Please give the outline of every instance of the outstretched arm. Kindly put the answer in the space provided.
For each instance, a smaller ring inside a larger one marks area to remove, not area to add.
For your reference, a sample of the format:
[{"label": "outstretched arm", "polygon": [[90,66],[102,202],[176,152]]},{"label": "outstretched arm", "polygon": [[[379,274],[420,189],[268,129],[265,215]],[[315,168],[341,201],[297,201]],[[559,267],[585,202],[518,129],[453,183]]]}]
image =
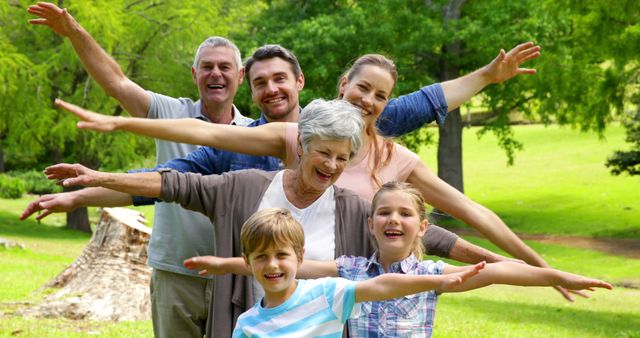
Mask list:
[{"label": "outstretched arm", "polygon": [[229,273],[238,275],[251,276],[252,272],[245,262],[243,258],[235,257],[226,258],[214,256],[197,256],[186,259],[182,264],[186,267],[193,270],[200,270],[199,275],[203,276],[208,274],[219,275]]},{"label": "outstretched arm", "polygon": [[482,262],[473,266],[469,266],[462,269],[455,273],[443,275],[411,275],[390,273],[386,273],[368,280],[357,282],[355,293],[355,302],[379,301],[401,297],[413,294],[436,289],[450,289],[475,275],[484,268],[486,263]]},{"label": "outstretched arm", "polygon": [[490,210],[473,201],[438,177],[420,161],[418,163],[406,181],[415,186],[422,194],[426,202],[468,224],[481,233],[492,242],[515,257],[523,260],[532,265],[549,267],[543,259],[516,236],[498,216]]},{"label": "outstretched arm", "polygon": [[[506,224],[493,212],[487,208],[473,201],[463,194],[443,181],[427,168],[421,161],[420,161],[406,181],[413,184],[422,194],[426,202],[439,209],[468,224],[482,234],[493,243],[515,257],[535,266],[544,267],[549,267],[543,258],[516,236]],[[560,287],[555,287],[569,302],[574,300],[567,290]],[[586,297],[582,292],[572,292],[578,295]],[[468,250],[456,250],[464,253]],[[456,251],[455,245],[452,251]]]},{"label": "outstretched arm", "polygon": [[89,188],[70,192],[44,195],[29,204],[20,216],[20,220],[24,220],[34,213],[43,211],[36,216],[36,220],[40,220],[53,213],[60,213],[72,211],[80,207],[93,206],[114,207],[132,205],[132,200],[131,195],[103,188]]},{"label": "outstretched arm", "polygon": [[99,46],[97,42],[90,35],[67,11],[51,3],[41,2],[29,7],[28,12],[40,18],[28,20],[31,24],[48,26],[51,30],[64,37],[68,38],[85,68],[90,75],[103,89],[109,95],[118,100],[122,107],[134,116],[141,117],[146,117],[149,109],[151,98],[149,93],[125,76],[117,62]]},{"label": "outstretched arm", "polygon": [[540,56],[540,46],[536,46],[533,42],[526,42],[515,47],[508,52],[501,49],[497,57],[485,66],[471,73],[461,77],[441,83],[449,111],[451,111],[457,108],[483,89],[490,84],[503,82],[521,74],[535,74],[537,70],[528,68],[521,68],[520,65],[529,60],[536,58]]},{"label": "outstretched arm", "polygon": [[455,79],[424,87],[414,92],[391,100],[377,120],[377,127],[383,135],[390,137],[400,136],[415,130],[430,122],[436,120],[438,124],[443,124],[449,111],[456,109],[489,84],[502,82],[521,74],[534,74],[536,69],[519,68],[522,63],[540,56],[540,47],[529,42],[517,46],[508,52],[501,50],[498,56],[489,64],[469,74]]},{"label": "outstretched arm", "polygon": [[[594,288],[601,288],[612,289],[611,284],[600,280],[588,278],[583,276],[549,268],[543,268],[510,262],[502,262],[498,263],[487,264],[485,268],[476,275],[457,285],[448,286],[441,291],[446,292],[458,292],[470,290],[494,284],[504,284],[520,286],[552,286],[559,285],[567,289],[574,290],[594,290]],[[444,272],[445,274],[450,273],[457,273],[466,269],[465,267],[446,266]]]},{"label": "outstretched arm", "polygon": [[45,175],[50,179],[58,179],[63,186],[75,186],[80,185],[90,187],[101,187],[128,194],[150,197],[160,197],[162,183],[161,176],[158,172],[148,172],[131,174],[115,173],[108,173],[92,170],[79,164],[68,164],[62,163],[45,168]]},{"label": "outstretched arm", "polygon": [[[219,275],[228,273],[249,276],[253,273],[243,258],[237,257],[226,258],[214,256],[197,256],[185,260],[183,264],[186,267],[193,270],[200,270],[198,274],[203,276],[208,274]],[[324,261],[304,260],[297,272],[296,277],[304,279],[312,279],[326,277],[337,277],[338,275],[335,261]]]},{"label": "outstretched arm", "polygon": [[55,100],[56,105],[79,117],[82,121],[77,124],[78,128],[104,132],[108,132],[116,130],[124,130],[137,134],[175,142],[186,143],[208,146],[230,151],[244,153],[252,155],[277,157],[284,160],[286,156],[285,123],[270,123],[253,128],[219,124],[209,123],[196,119],[151,119],[108,116],[89,111],[59,99]]}]

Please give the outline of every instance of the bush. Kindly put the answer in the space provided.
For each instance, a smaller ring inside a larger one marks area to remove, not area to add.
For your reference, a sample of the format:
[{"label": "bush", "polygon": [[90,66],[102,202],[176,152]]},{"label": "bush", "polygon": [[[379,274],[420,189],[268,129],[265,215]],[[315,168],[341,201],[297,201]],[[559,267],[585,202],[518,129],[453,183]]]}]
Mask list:
[{"label": "bush", "polygon": [[61,192],[62,190],[61,186],[56,185],[54,181],[47,179],[45,175],[40,171],[32,170],[30,171],[15,171],[10,173],[11,176],[21,180],[27,193],[40,195]]},{"label": "bush", "polygon": [[22,180],[17,178],[12,177],[5,174],[0,174],[0,197],[3,198],[17,199],[21,197],[25,192],[24,184]]}]

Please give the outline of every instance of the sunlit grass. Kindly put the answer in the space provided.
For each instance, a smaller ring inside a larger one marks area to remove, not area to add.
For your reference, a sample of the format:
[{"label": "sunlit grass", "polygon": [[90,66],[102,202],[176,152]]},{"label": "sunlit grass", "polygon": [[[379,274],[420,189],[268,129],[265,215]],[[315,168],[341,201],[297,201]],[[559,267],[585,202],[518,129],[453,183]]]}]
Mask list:
[{"label": "sunlit grass", "polygon": [[[473,199],[494,211],[516,232],[591,236],[602,237],[640,238],[640,177],[612,176],[604,165],[606,159],[614,150],[627,148],[624,138],[624,128],[618,125],[610,125],[604,135],[604,139],[600,139],[597,135],[554,126],[531,125],[514,127],[516,138],[524,144],[524,151],[517,153],[514,166],[507,166],[505,154],[498,147],[494,137],[489,134],[479,140],[476,135],[477,128],[465,129],[463,135],[463,158],[465,193]],[[436,170],[436,147],[422,148],[421,155],[426,164]]]}]

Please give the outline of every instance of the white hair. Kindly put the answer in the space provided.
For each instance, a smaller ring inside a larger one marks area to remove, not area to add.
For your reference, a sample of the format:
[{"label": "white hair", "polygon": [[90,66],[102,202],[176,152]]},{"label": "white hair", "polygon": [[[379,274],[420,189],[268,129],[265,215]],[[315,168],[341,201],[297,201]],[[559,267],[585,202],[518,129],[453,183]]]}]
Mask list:
[{"label": "white hair", "polygon": [[302,110],[299,120],[299,130],[301,142],[304,150],[307,151],[307,146],[314,138],[318,137],[331,140],[349,139],[351,142],[351,157],[355,155],[361,147],[363,142],[362,135],[364,124],[361,114],[361,110],[357,107],[344,100],[331,100],[315,99]]},{"label": "white hair", "polygon": [[194,59],[193,68],[198,69],[199,63],[201,56],[202,51],[204,48],[225,47],[229,48],[233,50],[235,55],[235,61],[237,69],[240,70],[242,67],[242,62],[240,50],[238,48],[234,43],[227,39],[222,37],[216,36],[212,36],[203,41],[198,48]]}]

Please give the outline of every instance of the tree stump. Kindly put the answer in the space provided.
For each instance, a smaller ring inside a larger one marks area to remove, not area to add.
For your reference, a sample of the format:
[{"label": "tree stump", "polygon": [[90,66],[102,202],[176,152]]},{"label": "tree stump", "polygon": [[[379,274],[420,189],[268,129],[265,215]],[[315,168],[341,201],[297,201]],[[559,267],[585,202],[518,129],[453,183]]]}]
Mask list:
[{"label": "tree stump", "polygon": [[91,240],[80,256],[72,264],[44,286],[44,288],[60,288],[37,305],[23,311],[23,315],[39,317],[57,317],[61,316],[71,319],[84,319],[100,321],[144,320],[150,318],[149,285],[151,270],[146,264],[147,258],[147,247],[152,230],[140,222],[145,220],[139,212],[124,208],[105,208]]}]

